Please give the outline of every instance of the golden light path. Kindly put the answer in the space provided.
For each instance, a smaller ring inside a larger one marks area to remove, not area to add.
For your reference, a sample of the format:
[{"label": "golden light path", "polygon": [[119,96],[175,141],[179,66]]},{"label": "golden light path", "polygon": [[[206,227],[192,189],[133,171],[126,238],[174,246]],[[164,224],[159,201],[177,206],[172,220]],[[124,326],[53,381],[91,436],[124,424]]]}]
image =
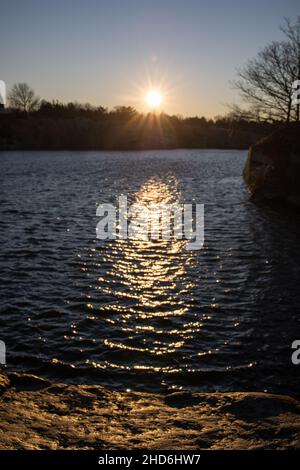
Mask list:
[{"label": "golden light path", "polygon": [[[112,270],[108,273],[114,280],[120,282],[126,289],[118,290],[112,285],[105,291],[119,297],[124,297],[136,301],[136,306],[132,311],[140,317],[145,318],[156,316],[181,315],[186,310],[179,298],[175,295],[177,283],[185,273],[185,263],[179,263],[177,258],[188,257],[183,249],[184,241],[178,240],[163,241],[141,240],[137,238],[126,241],[116,240],[112,253],[115,257]],[[176,201],[177,191],[177,182],[175,178],[169,178],[168,183],[153,179],[147,181],[136,194],[133,202],[139,204],[147,206],[162,203],[169,204]],[[159,307],[163,308],[168,305],[167,311],[162,312]],[[141,311],[138,306],[147,310]]]},{"label": "golden light path", "polygon": [[[112,300],[105,305],[98,306],[89,301],[90,319],[96,319],[100,317],[117,330],[118,334],[103,339],[105,346],[111,351],[123,351],[127,354],[133,354],[131,368],[153,370],[158,367],[154,358],[158,356],[167,356],[183,346],[201,327],[198,321],[193,321],[188,314],[191,306],[193,286],[186,270],[194,260],[193,252],[184,250],[185,241],[179,240],[147,240],[132,239],[128,240],[117,240],[105,243],[104,252],[97,254],[93,253],[94,263],[102,272],[104,263],[107,267],[105,274],[98,275],[93,286],[96,298],[99,294]],[[170,175],[162,179],[157,177],[148,179],[133,196],[130,202],[145,205],[162,203],[167,204],[179,202],[181,195],[176,178]],[[93,367],[102,368],[116,368],[128,367],[115,356],[108,362],[92,362]],[[165,328],[164,322],[170,323],[174,326]],[[175,363],[172,371],[177,370]]]}]

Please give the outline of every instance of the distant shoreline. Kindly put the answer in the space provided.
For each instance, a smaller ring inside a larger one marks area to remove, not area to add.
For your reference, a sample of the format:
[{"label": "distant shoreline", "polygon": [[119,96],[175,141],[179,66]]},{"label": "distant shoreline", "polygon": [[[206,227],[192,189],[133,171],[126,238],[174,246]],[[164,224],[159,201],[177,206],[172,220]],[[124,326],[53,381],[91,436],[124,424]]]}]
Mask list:
[{"label": "distant shoreline", "polygon": [[236,148],[212,147],[208,148],[200,147],[175,147],[173,148],[139,148],[141,149],[133,148],[129,148],[125,149],[123,148],[105,149],[107,148],[89,149],[60,148],[56,149],[40,148],[39,149],[35,148],[30,149],[28,148],[0,148],[0,153],[9,152],[72,152],[127,152],[137,152],[160,151],[165,151],[172,152],[170,151],[190,150],[194,150],[229,151],[248,151],[248,147],[242,148]]},{"label": "distant shoreline", "polygon": [[119,151],[179,149],[229,149],[243,150],[248,148],[262,137],[270,133],[272,127],[267,124],[243,121],[233,122],[225,119],[217,121],[208,121],[203,118],[191,118],[181,119],[175,116],[163,116],[156,120],[153,116],[138,116],[135,121],[130,114],[122,113],[113,113],[95,116],[90,112],[86,115],[81,115],[80,110],[72,111],[71,116],[62,116],[62,111],[56,115],[44,115],[41,110],[29,115],[14,113],[0,114],[0,150],[71,150],[115,150]]}]

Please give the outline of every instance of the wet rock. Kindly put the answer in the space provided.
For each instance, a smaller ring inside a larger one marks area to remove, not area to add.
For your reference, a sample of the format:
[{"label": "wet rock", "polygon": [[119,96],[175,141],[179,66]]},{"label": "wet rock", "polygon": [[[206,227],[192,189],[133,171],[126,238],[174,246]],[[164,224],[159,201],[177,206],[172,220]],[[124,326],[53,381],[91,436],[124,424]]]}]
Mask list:
[{"label": "wet rock", "polygon": [[[105,450],[120,449],[171,449],[175,450],[212,449],[300,449],[300,402],[288,397],[259,393],[201,393],[181,392],[165,395],[137,392],[118,392],[110,391],[100,386],[54,384],[32,388],[11,386],[4,376],[4,390],[0,398],[0,415],[1,449],[101,449]],[[26,373],[25,383],[37,384],[37,377],[30,378]],[[19,385],[22,382],[21,374],[18,374]]]},{"label": "wet rock", "polygon": [[0,371],[0,394],[1,394],[7,389],[10,384],[9,378],[4,374],[3,375]]},{"label": "wet rock", "polygon": [[42,378],[38,377],[34,375],[24,373],[10,372],[12,373],[8,373],[8,376],[11,386],[15,387],[18,389],[23,390],[21,389],[28,390],[37,390],[43,388],[44,388],[50,385],[50,382]]},{"label": "wet rock", "polygon": [[179,408],[183,408],[187,406],[197,405],[199,402],[199,398],[198,396],[188,392],[175,392],[170,394],[165,397],[165,403],[169,406],[171,406]]}]

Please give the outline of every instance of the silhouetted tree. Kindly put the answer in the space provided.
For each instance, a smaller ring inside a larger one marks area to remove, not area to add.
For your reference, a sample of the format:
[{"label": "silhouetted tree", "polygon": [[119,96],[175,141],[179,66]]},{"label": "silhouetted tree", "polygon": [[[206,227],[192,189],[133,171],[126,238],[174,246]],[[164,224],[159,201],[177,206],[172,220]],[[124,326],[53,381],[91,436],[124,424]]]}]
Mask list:
[{"label": "silhouetted tree", "polygon": [[36,110],[38,108],[40,100],[35,94],[34,90],[26,83],[18,83],[13,85],[13,86],[8,94],[9,103],[12,108],[17,109],[24,112],[28,112]]},{"label": "silhouetted tree", "polygon": [[[281,28],[284,33],[288,39],[291,46],[291,57],[292,55],[291,65],[293,74],[296,76],[296,79],[300,80],[300,16],[298,16],[294,25],[287,17],[285,20],[285,25]],[[300,119],[300,105],[298,104],[296,108],[296,120],[299,121]]]},{"label": "silhouetted tree", "polygon": [[289,20],[285,19],[285,26],[281,28],[285,35],[286,39],[282,41],[275,41],[268,45],[260,51],[255,59],[250,60],[246,66],[238,72],[239,79],[235,84],[240,91],[244,99],[250,106],[250,111],[253,111],[261,117],[268,120],[283,120],[300,119],[296,108],[292,108],[292,84],[300,76],[300,18],[299,16],[293,25]]}]

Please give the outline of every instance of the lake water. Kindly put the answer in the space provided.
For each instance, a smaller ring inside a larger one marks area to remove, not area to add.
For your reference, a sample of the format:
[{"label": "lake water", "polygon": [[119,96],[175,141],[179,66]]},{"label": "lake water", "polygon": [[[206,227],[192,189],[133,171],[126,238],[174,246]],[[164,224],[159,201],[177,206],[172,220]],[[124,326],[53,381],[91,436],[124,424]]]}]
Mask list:
[{"label": "lake water", "polygon": [[[1,248],[1,321],[0,339],[5,341],[7,349],[7,367],[11,370],[22,370],[65,382],[102,384],[115,389],[163,390],[182,388],[201,391],[220,390],[265,390],[300,396],[299,367],[291,363],[291,343],[300,337],[299,311],[300,289],[300,234],[299,213],[258,207],[250,201],[241,175],[246,156],[245,151],[193,150],[114,152],[0,152]],[[175,201],[205,203],[205,244],[201,251],[185,251],[183,241],[164,242],[120,241],[100,241],[95,238],[97,204],[107,202],[115,203],[118,195],[127,195],[131,201],[146,203]]]}]

